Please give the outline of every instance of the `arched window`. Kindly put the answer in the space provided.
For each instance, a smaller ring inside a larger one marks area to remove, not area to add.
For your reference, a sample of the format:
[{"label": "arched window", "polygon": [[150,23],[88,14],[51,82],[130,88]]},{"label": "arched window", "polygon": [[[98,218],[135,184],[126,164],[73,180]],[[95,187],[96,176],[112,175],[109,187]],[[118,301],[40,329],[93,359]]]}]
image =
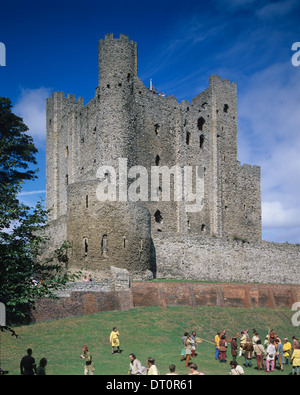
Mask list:
[{"label": "arched window", "polygon": [[227,113],[229,108],[228,104],[224,104],[223,110],[225,114],[226,113]]},{"label": "arched window", "polygon": [[205,119],[202,117],[201,116],[198,120],[197,124],[198,128],[198,129],[202,131],[203,129],[203,127],[205,123]]},{"label": "arched window", "polygon": [[159,166],[160,164],[160,157],[161,156],[157,155],[155,161],[156,166]]}]

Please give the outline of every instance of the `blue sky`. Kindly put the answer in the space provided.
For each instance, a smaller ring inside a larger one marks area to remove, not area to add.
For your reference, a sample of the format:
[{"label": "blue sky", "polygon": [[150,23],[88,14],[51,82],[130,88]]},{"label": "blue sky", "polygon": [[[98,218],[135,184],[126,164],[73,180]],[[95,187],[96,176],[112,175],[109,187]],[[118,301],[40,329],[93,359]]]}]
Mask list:
[{"label": "blue sky", "polygon": [[160,1],[116,1],[112,2],[90,1],[54,1],[49,2],[23,1],[6,2],[0,6],[0,41],[6,45],[6,67],[0,67],[0,95],[10,97],[14,106],[14,112],[23,117],[39,149],[38,159],[39,177],[37,181],[25,184],[21,198],[25,203],[32,204],[41,196],[45,198],[45,100],[53,91],[62,91],[84,97],[86,103],[93,97],[98,80],[98,40],[108,33],[125,34],[138,43],[138,75],[148,87],[150,77],[155,87],[169,95],[174,94],[179,101],[189,100],[207,87],[209,74],[217,74],[238,84],[238,159],[243,163],[256,164],[262,166],[263,239],[272,241],[300,243],[300,85],[300,67],[292,66],[292,44],[300,41],[300,4],[298,0],[264,0]]}]

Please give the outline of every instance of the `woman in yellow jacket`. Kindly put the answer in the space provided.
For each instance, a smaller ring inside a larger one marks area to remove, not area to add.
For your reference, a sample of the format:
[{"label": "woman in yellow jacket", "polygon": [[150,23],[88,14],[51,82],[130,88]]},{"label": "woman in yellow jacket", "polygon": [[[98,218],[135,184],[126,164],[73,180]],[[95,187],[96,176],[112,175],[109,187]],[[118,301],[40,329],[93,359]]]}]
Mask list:
[{"label": "woman in yellow jacket", "polygon": [[291,348],[292,348],[291,344],[288,340],[288,338],[284,338],[283,350],[284,354],[284,364],[287,365],[289,364],[289,359],[291,355]]},{"label": "woman in yellow jacket", "polygon": [[120,352],[119,332],[118,332],[116,327],[114,327],[110,335],[110,343],[112,347],[112,354],[114,354],[114,347],[118,347],[117,348],[119,354]]},{"label": "woman in yellow jacket", "polygon": [[295,374],[295,371],[297,368],[297,372],[296,374],[299,375],[300,373],[300,347],[299,347],[293,351],[293,354],[291,358],[292,364],[293,362],[292,374]]}]

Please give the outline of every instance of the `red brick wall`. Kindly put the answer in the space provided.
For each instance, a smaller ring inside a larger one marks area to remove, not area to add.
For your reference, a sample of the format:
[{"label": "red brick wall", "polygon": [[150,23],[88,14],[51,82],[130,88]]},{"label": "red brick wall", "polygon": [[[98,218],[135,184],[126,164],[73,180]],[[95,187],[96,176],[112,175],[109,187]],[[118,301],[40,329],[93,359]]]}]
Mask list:
[{"label": "red brick wall", "polygon": [[168,306],[185,305],[194,307],[201,306],[241,307],[251,308],[252,307],[267,307],[274,308],[285,307],[290,308],[293,303],[300,300],[300,286],[292,285],[275,285],[253,284],[232,284],[173,282],[146,283],[140,282],[135,282],[131,284],[131,289],[134,307],[154,305],[164,307]]},{"label": "red brick wall", "polygon": [[146,282],[133,282],[129,291],[78,292],[72,292],[70,296],[54,300],[46,298],[37,302],[36,309],[33,313],[33,321],[36,322],[87,314],[91,314],[103,311],[121,310],[119,311],[127,310],[134,307],[155,306],[167,307],[168,306],[189,306],[193,307],[202,306],[241,307],[249,308],[256,307],[267,307],[275,309],[283,307],[290,308],[294,302],[300,301],[300,286],[294,285],[235,284],[172,282],[160,282],[156,283]]}]

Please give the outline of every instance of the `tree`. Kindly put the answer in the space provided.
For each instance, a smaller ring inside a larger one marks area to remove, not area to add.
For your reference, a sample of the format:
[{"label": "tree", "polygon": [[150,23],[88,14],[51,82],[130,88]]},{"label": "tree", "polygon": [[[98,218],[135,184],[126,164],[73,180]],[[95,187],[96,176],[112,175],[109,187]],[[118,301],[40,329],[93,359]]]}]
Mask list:
[{"label": "tree", "polygon": [[36,299],[47,296],[54,297],[57,289],[64,287],[66,283],[77,278],[79,274],[71,275],[67,268],[68,259],[67,252],[70,245],[66,242],[47,259],[41,259],[41,251],[47,240],[46,234],[47,220],[47,212],[43,207],[42,202],[38,202],[34,208],[27,207],[19,202],[18,195],[25,180],[34,180],[37,176],[37,170],[33,170],[29,167],[36,164],[35,155],[37,151],[32,138],[25,133],[28,129],[21,119],[11,112],[12,105],[9,99],[0,97],[0,243],[0,301],[6,305],[7,317],[8,322],[14,321],[28,317],[35,304]]}]

